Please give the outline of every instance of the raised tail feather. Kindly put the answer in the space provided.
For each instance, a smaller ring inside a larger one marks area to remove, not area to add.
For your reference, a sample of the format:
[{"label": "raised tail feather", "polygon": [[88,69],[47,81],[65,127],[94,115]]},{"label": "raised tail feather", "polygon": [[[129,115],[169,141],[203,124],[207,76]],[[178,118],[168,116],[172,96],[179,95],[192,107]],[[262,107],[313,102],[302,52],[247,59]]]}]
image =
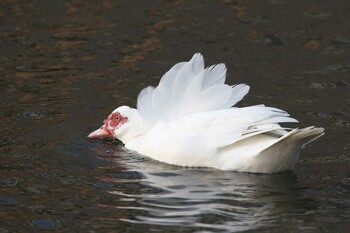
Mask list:
[{"label": "raised tail feather", "polygon": [[295,137],[300,138],[301,141],[303,146],[302,147],[314,141],[325,134],[324,132],[324,128],[318,128],[314,126],[311,126],[306,128],[300,129],[296,129],[297,131],[295,135]]},{"label": "raised tail feather", "polygon": [[249,170],[253,171],[255,170],[259,172],[270,173],[289,170],[293,169],[299,157],[299,154],[302,147],[324,135],[324,129],[312,126],[307,128],[299,129],[295,129],[286,134],[280,138],[274,143],[260,152],[255,158],[254,166]]}]

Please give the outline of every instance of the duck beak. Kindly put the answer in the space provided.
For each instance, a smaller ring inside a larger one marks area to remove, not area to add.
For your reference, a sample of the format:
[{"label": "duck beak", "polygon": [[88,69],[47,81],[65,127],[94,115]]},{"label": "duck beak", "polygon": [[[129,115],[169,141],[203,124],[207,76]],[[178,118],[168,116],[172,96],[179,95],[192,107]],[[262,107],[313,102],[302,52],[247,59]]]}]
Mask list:
[{"label": "duck beak", "polygon": [[106,129],[106,125],[103,125],[103,126],[89,134],[88,136],[90,139],[103,138],[110,138],[114,136],[110,133],[110,131]]}]

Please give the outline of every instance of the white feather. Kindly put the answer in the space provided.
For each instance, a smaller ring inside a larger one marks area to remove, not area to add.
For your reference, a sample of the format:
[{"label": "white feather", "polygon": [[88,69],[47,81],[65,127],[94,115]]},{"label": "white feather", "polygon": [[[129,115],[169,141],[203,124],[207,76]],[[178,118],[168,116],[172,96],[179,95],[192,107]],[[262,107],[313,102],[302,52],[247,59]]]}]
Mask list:
[{"label": "white feather", "polygon": [[[113,112],[118,112],[128,119],[127,123],[117,128],[113,135],[124,142],[125,147],[152,158],[167,163],[184,166],[210,167],[221,169],[249,172],[256,172],[269,173],[292,170],[298,159],[300,150],[303,146],[320,137],[324,134],[324,129],[312,127],[301,129],[292,129],[281,127],[279,123],[295,123],[299,121],[290,117],[288,113],[280,109],[261,105],[239,108],[233,106],[242,99],[249,92],[249,86],[242,84],[231,86],[225,84],[226,74],[226,66],[222,64],[211,66],[205,69],[203,55],[195,54],[189,62],[181,62],[175,65],[163,75],[157,87],[147,87],[140,92],[137,101],[137,110],[124,106],[118,108]],[[104,131],[103,127],[96,132]]]},{"label": "white feather", "polygon": [[137,108],[147,124],[151,126],[161,121],[166,122],[177,119],[190,113],[197,112],[211,111],[221,109],[226,109],[231,107],[243,98],[249,92],[249,86],[242,84],[231,87],[225,84],[226,72],[226,66],[223,64],[216,65],[205,69],[203,55],[196,53],[189,62],[182,62],[175,65],[162,77],[158,86],[153,89],[147,88],[139,94],[137,102]]}]

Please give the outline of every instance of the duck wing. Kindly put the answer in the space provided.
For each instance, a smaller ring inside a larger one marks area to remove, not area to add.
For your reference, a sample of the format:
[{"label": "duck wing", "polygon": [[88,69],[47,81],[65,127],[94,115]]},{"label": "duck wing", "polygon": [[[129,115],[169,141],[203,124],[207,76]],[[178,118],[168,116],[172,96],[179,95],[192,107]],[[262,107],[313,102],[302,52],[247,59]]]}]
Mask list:
[{"label": "duck wing", "polygon": [[169,131],[178,132],[203,135],[218,148],[221,148],[233,144],[238,141],[260,134],[264,134],[268,133],[278,138],[287,133],[287,128],[280,127],[279,123],[294,123],[299,122],[295,119],[290,117],[288,113],[279,109],[262,105],[239,108],[233,108],[209,112],[205,112],[190,114],[178,120],[174,121],[169,124]]},{"label": "duck wing", "polygon": [[232,86],[225,84],[226,74],[226,66],[223,64],[213,65],[205,69],[203,56],[197,52],[190,61],[177,63],[167,72],[162,77],[158,86],[154,87],[150,86],[142,90],[139,94],[137,100],[137,109],[147,125],[152,126],[158,122],[170,122],[180,118],[190,113],[203,112],[208,112],[223,109],[227,109],[233,106],[242,99],[249,92],[249,86],[244,84],[240,84]]},{"label": "duck wing", "polygon": [[[231,108],[207,112],[191,113],[179,119],[167,123],[159,122],[145,134],[138,148],[138,152],[142,154],[163,162],[184,166],[197,166],[223,168],[236,170],[235,165],[229,165],[243,157],[227,156],[233,149],[239,152],[231,154],[248,156],[252,154],[256,154],[261,150],[267,147],[288,132],[277,123],[284,122],[298,122],[294,119],[289,117],[289,114],[279,109],[258,105],[249,107],[237,108]],[[237,143],[255,138],[256,137],[267,139],[258,145],[252,143],[253,149],[250,147],[236,148]],[[268,134],[274,134],[271,138]],[[233,162],[228,162],[232,159]]]}]

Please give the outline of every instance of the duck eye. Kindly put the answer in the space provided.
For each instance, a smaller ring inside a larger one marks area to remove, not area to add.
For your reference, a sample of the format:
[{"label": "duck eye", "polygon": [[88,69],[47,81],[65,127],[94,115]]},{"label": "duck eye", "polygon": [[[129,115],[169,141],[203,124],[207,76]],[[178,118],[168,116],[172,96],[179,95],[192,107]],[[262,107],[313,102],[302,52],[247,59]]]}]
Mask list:
[{"label": "duck eye", "polygon": [[119,121],[120,120],[120,116],[116,116],[114,119],[114,121]]}]

